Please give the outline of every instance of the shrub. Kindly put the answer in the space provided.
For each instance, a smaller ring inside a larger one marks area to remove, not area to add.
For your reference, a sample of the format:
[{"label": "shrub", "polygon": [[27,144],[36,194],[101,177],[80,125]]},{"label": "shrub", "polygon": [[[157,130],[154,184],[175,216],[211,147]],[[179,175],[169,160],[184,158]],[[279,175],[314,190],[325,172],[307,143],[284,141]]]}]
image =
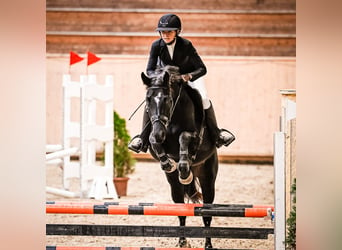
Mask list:
[{"label": "shrub", "polygon": [[285,240],[286,248],[286,249],[291,250],[295,250],[296,248],[296,179],[294,179],[294,182],[291,188],[291,193],[293,196],[292,200],[293,204],[292,208],[290,212],[289,217],[286,222],[287,222],[287,236]]},{"label": "shrub", "polygon": [[114,150],[113,148],[114,155],[114,177],[125,177],[129,174],[133,173],[135,169],[134,167],[135,161],[131,153],[128,148],[128,144],[130,140],[130,136],[126,128],[126,123],[125,119],[120,117],[118,113],[114,111]]}]

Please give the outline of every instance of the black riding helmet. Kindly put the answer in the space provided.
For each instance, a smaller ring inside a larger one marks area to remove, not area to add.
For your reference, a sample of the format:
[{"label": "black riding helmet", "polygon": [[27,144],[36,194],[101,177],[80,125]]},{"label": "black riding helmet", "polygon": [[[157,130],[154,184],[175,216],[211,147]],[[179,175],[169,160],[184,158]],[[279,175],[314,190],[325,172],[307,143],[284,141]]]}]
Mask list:
[{"label": "black riding helmet", "polygon": [[156,31],[167,31],[176,30],[178,31],[177,34],[181,31],[181,21],[179,17],[177,15],[173,14],[164,14],[159,20],[158,25],[156,29]]}]

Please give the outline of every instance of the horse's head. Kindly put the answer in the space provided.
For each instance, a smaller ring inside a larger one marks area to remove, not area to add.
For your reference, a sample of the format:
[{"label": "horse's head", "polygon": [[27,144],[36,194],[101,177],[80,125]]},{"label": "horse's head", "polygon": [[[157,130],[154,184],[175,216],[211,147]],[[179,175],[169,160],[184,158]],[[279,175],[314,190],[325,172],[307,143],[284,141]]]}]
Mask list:
[{"label": "horse's head", "polygon": [[174,103],[174,98],[175,92],[174,87],[177,80],[177,74],[174,73],[177,68],[175,67],[169,67],[162,69],[158,69],[154,74],[149,77],[142,73],[140,74],[144,84],[147,86],[146,99],[146,107],[150,120],[152,124],[152,131],[150,137],[150,141],[154,143],[161,143],[165,140],[166,136],[166,131],[168,127],[172,114]]}]

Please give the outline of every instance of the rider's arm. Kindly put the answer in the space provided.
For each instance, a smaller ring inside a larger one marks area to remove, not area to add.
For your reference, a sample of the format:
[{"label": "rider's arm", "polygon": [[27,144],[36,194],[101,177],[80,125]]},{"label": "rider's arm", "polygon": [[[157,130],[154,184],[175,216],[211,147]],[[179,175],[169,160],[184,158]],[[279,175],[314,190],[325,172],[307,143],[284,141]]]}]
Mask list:
[{"label": "rider's arm", "polygon": [[153,42],[151,46],[150,53],[147,65],[146,72],[148,76],[152,74],[155,70],[157,66],[159,54],[160,48],[159,44],[159,40],[154,42]]},{"label": "rider's arm", "polygon": [[191,43],[190,46],[191,44],[189,51],[190,60],[193,66],[194,70],[188,73],[189,74],[191,75],[190,81],[194,81],[203,76],[207,73],[207,71],[206,67],[201,58]]}]

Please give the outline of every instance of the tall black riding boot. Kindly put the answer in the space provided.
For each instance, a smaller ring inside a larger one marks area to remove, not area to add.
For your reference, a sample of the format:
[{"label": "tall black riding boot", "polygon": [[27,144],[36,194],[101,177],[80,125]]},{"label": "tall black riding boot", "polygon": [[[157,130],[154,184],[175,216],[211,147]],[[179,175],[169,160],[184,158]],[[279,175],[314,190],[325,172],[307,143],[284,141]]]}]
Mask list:
[{"label": "tall black riding boot", "polygon": [[205,109],[206,123],[210,134],[214,139],[218,148],[222,146],[222,145],[227,146],[232,143],[235,139],[235,137],[232,133],[225,129],[220,129],[218,128],[215,114],[212,104],[211,104],[209,108]]},{"label": "tall black riding boot", "polygon": [[149,137],[151,130],[151,125],[148,114],[145,108],[143,118],[142,130],[141,134],[134,137],[132,139],[129,143],[128,146],[129,149],[137,153],[141,152],[139,151],[147,152],[148,147],[149,143]]}]

